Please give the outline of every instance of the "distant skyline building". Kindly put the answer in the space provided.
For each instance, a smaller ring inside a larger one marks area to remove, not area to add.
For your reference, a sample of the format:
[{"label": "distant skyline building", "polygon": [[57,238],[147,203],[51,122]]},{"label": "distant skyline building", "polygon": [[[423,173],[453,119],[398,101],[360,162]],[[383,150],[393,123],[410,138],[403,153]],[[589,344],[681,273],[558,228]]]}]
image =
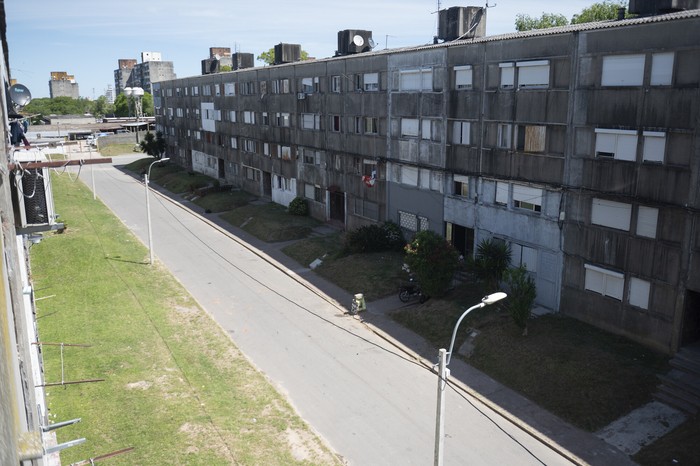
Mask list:
[{"label": "distant skyline building", "polygon": [[125,87],[142,87],[144,91],[152,94],[152,83],[167,80],[177,79],[176,78],[172,61],[162,61],[162,57],[160,52],[141,52],[141,63],[137,63],[137,59],[120,59],[118,62],[118,69],[114,70],[115,86],[114,98],[122,93]]},{"label": "distant skyline building", "polygon": [[64,71],[52,71],[50,74],[49,89],[51,98],[60,97],[70,97],[75,99],[79,99],[79,88],[78,83],[75,82],[75,77]]},{"label": "distant skyline building", "polygon": [[108,102],[108,103],[113,104],[115,99],[115,96],[113,86],[110,84],[109,86],[108,84],[104,94]]}]

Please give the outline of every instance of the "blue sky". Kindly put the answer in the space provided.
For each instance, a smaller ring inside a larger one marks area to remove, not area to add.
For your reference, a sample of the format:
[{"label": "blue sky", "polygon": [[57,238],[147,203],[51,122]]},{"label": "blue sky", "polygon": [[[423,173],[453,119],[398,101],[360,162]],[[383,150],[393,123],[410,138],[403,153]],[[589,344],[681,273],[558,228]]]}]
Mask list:
[{"label": "blue sky", "polygon": [[[275,0],[256,2],[243,2],[239,0],[164,0],[107,2],[91,0],[13,0],[5,2],[11,76],[28,87],[35,98],[49,96],[48,83],[51,71],[65,71],[75,76],[82,97],[99,97],[113,81],[113,72],[120,58],[140,59],[141,51],[161,52],[163,60],[172,61],[178,78],[201,73],[201,60],[208,57],[209,47],[229,47],[234,51],[259,54],[279,43],[297,43],[313,57],[320,58],[333,56],[337,47],[337,32],[346,29],[371,30],[378,48],[411,46],[431,43],[436,31],[438,2],[430,0],[347,1]],[[564,14],[568,19],[596,1],[514,0],[492,0],[487,15],[487,35],[513,32],[515,17],[519,12],[538,17],[544,12]],[[469,5],[462,2],[440,1],[440,8]]]}]

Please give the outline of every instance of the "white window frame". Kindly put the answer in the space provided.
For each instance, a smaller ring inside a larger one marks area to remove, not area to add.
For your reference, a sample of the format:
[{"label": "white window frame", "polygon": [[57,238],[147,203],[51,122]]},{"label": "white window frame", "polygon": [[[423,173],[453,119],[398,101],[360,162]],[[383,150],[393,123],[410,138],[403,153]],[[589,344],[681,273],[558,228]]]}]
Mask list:
[{"label": "white window frame", "polygon": [[524,266],[527,271],[533,273],[537,273],[538,253],[538,249],[516,243],[510,243],[511,255],[511,265],[515,267]]},{"label": "white window frame", "polygon": [[233,136],[230,139],[231,148],[234,149],[238,149],[238,146],[237,137]]},{"label": "white window frame", "polygon": [[379,73],[365,73],[363,77],[363,90],[368,92],[379,91]]},{"label": "white window frame", "polygon": [[342,83],[341,76],[339,75],[333,75],[335,76],[331,76],[331,92],[338,93],[340,93],[342,89]]},{"label": "white window frame", "polygon": [[513,206],[519,209],[528,210],[535,212],[541,212],[544,190],[540,188],[535,188],[518,184],[512,184],[512,190]]},{"label": "white window frame", "polygon": [[630,277],[629,282],[629,288],[628,301],[630,305],[646,310],[649,308],[649,304],[651,291],[651,282],[634,277]]},{"label": "white window frame", "polygon": [[508,205],[509,197],[510,187],[509,183],[500,181],[495,181],[495,204],[507,206]]},{"label": "white window frame", "polygon": [[601,86],[642,86],[644,78],[645,54],[631,54],[629,55],[609,55],[603,57],[602,67]]},{"label": "white window frame", "polygon": [[656,238],[659,210],[660,209],[646,206],[639,206],[637,214],[636,235],[651,238]]},{"label": "white window frame", "polygon": [[224,95],[227,96],[234,96],[236,95],[235,88],[235,83],[229,82],[225,83],[224,84]]},{"label": "white window frame", "polygon": [[500,75],[500,89],[513,89],[515,81],[515,64],[512,62],[507,62],[505,63],[499,63]]},{"label": "white window frame", "polygon": [[433,91],[433,77],[432,68],[419,68],[421,69],[401,70],[399,72],[399,91]]},{"label": "white window frame", "polygon": [[464,65],[460,66],[456,66],[453,68],[455,73],[455,89],[460,90],[469,89],[473,89],[473,71],[471,65]]},{"label": "white window frame", "polygon": [[532,61],[517,62],[516,65],[518,69],[518,88],[523,89],[548,88],[550,79],[550,65],[549,60],[536,60]]},{"label": "white window frame", "polygon": [[585,280],[584,289],[595,292],[604,296],[610,297],[622,302],[624,291],[624,275],[618,272],[606,269],[589,264],[584,264],[585,272]]},{"label": "white window frame", "polygon": [[459,145],[469,145],[470,141],[471,123],[467,121],[455,120],[457,121],[453,121],[452,134],[452,144]]},{"label": "white window frame", "polygon": [[591,224],[598,225],[624,231],[630,231],[632,204],[624,203],[597,198],[591,199]]},{"label": "white window frame", "polygon": [[642,133],[643,139],[643,154],[642,158],[644,162],[663,163],[665,158],[666,133],[660,132],[645,131]]},{"label": "white window frame", "polygon": [[243,122],[246,124],[255,124],[255,112],[251,111],[243,111]]},{"label": "white window frame", "polygon": [[401,137],[406,137],[415,138],[419,137],[420,129],[420,120],[417,118],[401,118],[400,127],[401,133]]},{"label": "white window frame", "polygon": [[620,130],[601,128],[596,128],[595,153],[596,157],[603,157],[612,158],[616,160],[631,161],[636,161],[637,143],[638,136],[636,131],[632,130]]},{"label": "white window frame", "polygon": [[457,196],[464,197],[469,197],[469,188],[470,184],[469,181],[469,177],[461,175],[453,175],[453,182],[454,190],[453,194]]},{"label": "white window frame", "polygon": [[650,82],[650,86],[669,86],[673,84],[674,52],[666,52],[662,53],[652,53],[652,62]]},{"label": "white window frame", "polygon": [[312,113],[302,113],[301,116],[302,129],[307,130],[320,130],[320,115]]},{"label": "white window frame", "polygon": [[503,149],[512,149],[512,124],[499,123],[497,129],[497,147]]}]

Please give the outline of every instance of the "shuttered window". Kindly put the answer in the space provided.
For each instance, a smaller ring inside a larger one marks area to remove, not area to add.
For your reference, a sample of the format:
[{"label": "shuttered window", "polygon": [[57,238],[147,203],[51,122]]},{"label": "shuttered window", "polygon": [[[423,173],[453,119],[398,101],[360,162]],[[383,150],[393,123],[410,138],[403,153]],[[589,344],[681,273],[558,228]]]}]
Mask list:
[{"label": "shuttered window", "polygon": [[496,186],[495,203],[500,204],[507,205],[509,196],[509,187],[508,183],[502,182],[496,182]]},{"label": "shuttered window", "polygon": [[632,206],[629,204],[594,198],[592,202],[591,219],[591,223],[621,230],[629,231],[630,227],[631,212]]},{"label": "shuttered window", "polygon": [[659,209],[645,206],[639,206],[638,211],[636,233],[637,235],[655,239],[656,235]]},{"label": "shuttered window", "polygon": [[636,161],[637,134],[636,131],[626,130],[619,130],[595,128],[596,137],[595,152],[597,157],[604,157],[613,158],[617,160]]},{"label": "shuttered window", "polygon": [[643,161],[650,162],[657,162],[661,163],[664,161],[665,149],[665,141],[666,143],[665,133],[661,132],[653,132],[643,131]]},{"label": "shuttered window", "polygon": [[640,86],[643,84],[645,56],[641,54],[629,55],[607,56],[603,58],[601,86]]},{"label": "shuttered window", "polygon": [[629,281],[629,304],[644,309],[648,309],[650,293],[651,283],[647,281],[632,277]]},{"label": "shuttered window", "polygon": [[514,207],[539,212],[541,211],[542,201],[542,189],[515,184],[513,184],[513,199]]},{"label": "shuttered window", "polygon": [[470,65],[463,66],[454,66],[455,76],[455,89],[470,89],[473,87],[472,66]]},{"label": "shuttered window", "polygon": [[543,88],[549,86],[550,65],[548,60],[540,60],[536,61],[519,62],[515,65],[518,67],[518,88]]},{"label": "shuttered window", "polygon": [[514,86],[515,73],[514,63],[499,63],[500,73],[500,87],[506,89],[513,88]]},{"label": "shuttered window", "polygon": [[417,119],[401,118],[401,136],[418,137],[419,133],[419,120]]},{"label": "shuttered window", "polygon": [[622,301],[624,289],[624,276],[620,273],[594,266],[589,264],[585,264],[585,289],[591,291],[598,293],[604,296],[608,296],[616,299]]},{"label": "shuttered window", "polygon": [[669,52],[667,53],[656,53],[652,55],[652,64],[650,84],[653,86],[670,85],[672,84],[673,69],[674,63],[674,52]]}]

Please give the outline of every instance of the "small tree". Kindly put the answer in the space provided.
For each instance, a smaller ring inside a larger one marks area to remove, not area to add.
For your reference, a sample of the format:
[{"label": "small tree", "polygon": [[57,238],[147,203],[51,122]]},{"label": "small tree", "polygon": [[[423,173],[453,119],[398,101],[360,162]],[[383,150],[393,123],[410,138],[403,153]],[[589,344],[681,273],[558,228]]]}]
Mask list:
[{"label": "small tree", "polygon": [[507,304],[509,312],[514,322],[522,331],[522,336],[527,336],[528,332],[527,323],[531,315],[531,311],[536,297],[536,286],[534,282],[523,265],[519,266],[520,267],[507,269],[504,273],[504,280],[506,285],[508,296]]},{"label": "small tree", "polygon": [[459,252],[444,238],[428,229],[417,233],[413,241],[405,246],[405,261],[418,280],[424,293],[429,296],[440,296],[445,294],[449,288],[454,274],[458,266],[459,258]]},{"label": "small tree", "polygon": [[546,13],[542,13],[541,18],[534,18],[528,15],[520,13],[516,15],[515,25],[518,32],[527,31],[535,29],[542,29],[560,26],[565,26],[569,23],[566,17],[560,14]]},{"label": "small tree", "polygon": [[[627,1],[616,1],[606,0],[602,2],[593,4],[589,7],[582,10],[579,14],[573,15],[571,22],[571,24],[577,24],[617,19],[618,9],[623,7],[627,7]],[[630,17],[627,12],[624,17]]]},{"label": "small tree", "polygon": [[[273,47],[257,56],[257,60],[263,61],[266,65],[273,65],[275,61],[274,47]],[[301,49],[300,56],[301,61],[308,60],[308,53]]]},{"label": "small tree", "polygon": [[477,247],[474,262],[474,268],[476,276],[485,283],[489,290],[497,290],[503,274],[510,264],[511,256],[510,248],[505,242],[499,241],[490,238],[480,242]]},{"label": "small tree", "polygon": [[141,151],[157,159],[161,159],[167,147],[166,142],[163,136],[162,132],[158,131],[155,136],[149,131],[144,135],[143,139],[139,144]]}]

